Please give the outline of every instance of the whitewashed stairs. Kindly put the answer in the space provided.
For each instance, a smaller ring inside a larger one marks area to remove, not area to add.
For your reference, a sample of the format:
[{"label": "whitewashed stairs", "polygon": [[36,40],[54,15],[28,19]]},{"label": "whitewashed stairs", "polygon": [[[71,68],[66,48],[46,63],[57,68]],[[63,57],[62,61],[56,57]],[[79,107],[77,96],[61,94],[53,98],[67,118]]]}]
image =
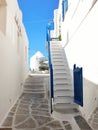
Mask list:
[{"label": "whitewashed stairs", "polygon": [[76,114],[79,114],[78,108],[77,110],[78,104],[77,106],[74,102],[74,94],[72,82],[72,78],[69,67],[68,65],[66,56],[63,48],[60,42],[58,41],[51,41],[50,44],[51,59],[52,63],[53,71],[53,78],[54,90],[54,94],[53,109],[53,113],[56,113],[57,116],[57,113],[60,113],[60,116],[62,112],[63,116],[65,114],[67,114],[67,118],[69,116],[71,117]]}]

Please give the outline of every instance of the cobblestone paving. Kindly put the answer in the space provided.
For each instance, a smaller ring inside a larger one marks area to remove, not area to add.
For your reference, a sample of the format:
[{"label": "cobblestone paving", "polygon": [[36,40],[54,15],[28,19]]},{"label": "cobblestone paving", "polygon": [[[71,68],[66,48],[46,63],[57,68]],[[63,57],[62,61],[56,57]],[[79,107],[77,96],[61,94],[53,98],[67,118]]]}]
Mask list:
[{"label": "cobblestone paving", "polygon": [[51,117],[50,110],[48,109],[50,109],[47,92],[47,84],[48,76],[29,76],[25,83],[24,87],[24,91],[16,103],[10,111],[7,118],[5,120],[2,125],[2,130],[7,130],[3,128],[7,128],[9,130],[44,130],[72,130],[72,128],[69,122],[67,121],[60,121]]},{"label": "cobblestone paving", "polygon": [[94,130],[98,130],[98,107],[97,107],[91,116],[91,118],[89,120],[90,125],[91,125]]}]

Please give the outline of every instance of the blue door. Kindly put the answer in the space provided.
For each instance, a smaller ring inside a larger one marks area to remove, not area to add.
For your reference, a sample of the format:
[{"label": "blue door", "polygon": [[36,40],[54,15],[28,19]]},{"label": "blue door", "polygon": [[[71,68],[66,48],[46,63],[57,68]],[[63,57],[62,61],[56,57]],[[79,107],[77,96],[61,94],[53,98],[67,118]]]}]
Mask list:
[{"label": "blue door", "polygon": [[76,65],[74,65],[73,71],[74,85],[74,99],[75,103],[79,104],[79,105],[83,106],[83,77],[82,68],[76,67]]}]

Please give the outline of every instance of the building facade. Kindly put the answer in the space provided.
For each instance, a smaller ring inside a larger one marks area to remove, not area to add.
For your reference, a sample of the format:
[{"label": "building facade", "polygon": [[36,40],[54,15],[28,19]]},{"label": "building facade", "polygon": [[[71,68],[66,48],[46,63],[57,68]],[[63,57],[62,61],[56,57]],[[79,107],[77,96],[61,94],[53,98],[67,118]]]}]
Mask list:
[{"label": "building facade", "polygon": [[32,72],[38,72],[39,71],[40,61],[45,61],[46,58],[45,57],[40,51],[36,52],[30,59],[30,68]]},{"label": "building facade", "polygon": [[23,83],[28,73],[28,41],[26,33],[24,26],[22,22],[22,14],[18,6],[18,4],[17,0],[0,0],[0,123],[2,123],[2,122],[11,108],[14,103],[15,103],[17,99],[20,95],[22,91],[23,87]]},{"label": "building facade", "polygon": [[[98,103],[98,63],[97,59],[98,53],[97,48],[98,38],[97,33],[98,35],[98,18],[97,20],[98,14],[98,1],[96,0],[85,0],[87,1],[81,0],[60,0],[59,3],[58,9],[56,11],[58,10],[58,14],[53,17],[57,16],[57,21],[55,20],[54,19],[54,24],[56,25],[58,29],[61,34],[61,39],[62,39],[61,43],[64,48],[65,52],[66,53],[70,69],[73,71],[73,65],[75,64],[79,66],[79,67],[83,67],[83,100],[84,104],[83,107],[78,107],[81,109],[80,110],[85,118],[88,119],[95,108],[97,107]],[[58,32],[58,30],[55,34],[56,29],[54,32],[56,37]],[[59,23],[58,20],[58,18],[59,19]]]}]

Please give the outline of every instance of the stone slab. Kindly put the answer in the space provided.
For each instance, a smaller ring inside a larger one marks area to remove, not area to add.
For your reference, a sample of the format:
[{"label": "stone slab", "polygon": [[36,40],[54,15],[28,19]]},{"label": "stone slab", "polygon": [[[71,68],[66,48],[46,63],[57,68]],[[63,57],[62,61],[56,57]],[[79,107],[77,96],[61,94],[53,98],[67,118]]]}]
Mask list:
[{"label": "stone slab", "polygon": [[79,115],[79,116],[74,117],[75,120],[81,130],[92,130],[92,128],[91,128],[83,117]]}]

